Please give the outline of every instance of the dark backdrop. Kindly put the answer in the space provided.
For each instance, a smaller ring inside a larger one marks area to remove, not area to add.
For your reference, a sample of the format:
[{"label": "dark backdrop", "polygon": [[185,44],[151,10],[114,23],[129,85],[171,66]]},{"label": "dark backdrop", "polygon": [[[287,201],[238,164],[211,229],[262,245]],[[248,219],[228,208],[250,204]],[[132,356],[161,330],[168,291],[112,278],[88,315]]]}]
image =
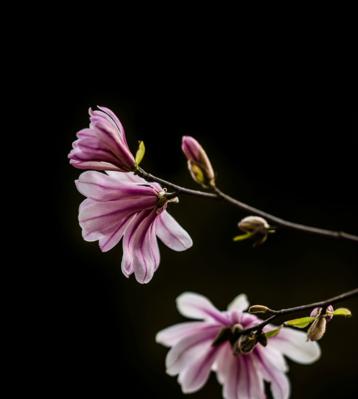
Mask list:
[{"label": "dark backdrop", "polygon": [[[132,278],[126,279],[120,271],[121,245],[103,255],[96,244],[83,241],[77,219],[78,207],[83,198],[76,190],[73,182],[81,172],[69,166],[67,156],[76,132],[88,124],[87,108],[105,104],[120,116],[133,150],[139,138],[145,141],[147,151],[143,163],[145,169],[167,179],[193,188],[180,147],[181,135],[191,134],[202,143],[213,162],[220,187],[243,201],[293,221],[357,233],[356,156],[357,113],[349,96],[350,82],[342,72],[327,71],[321,63],[300,64],[293,54],[287,54],[286,63],[272,63],[268,57],[253,61],[249,58],[234,63],[237,53],[229,57],[200,56],[199,62],[180,53],[167,55],[165,51],[159,61],[149,48],[143,53],[138,50],[134,62],[130,62],[132,54],[84,54],[76,58],[60,46],[29,74],[30,88],[26,102],[33,106],[30,133],[38,138],[36,159],[38,195],[34,198],[33,227],[29,235],[34,242],[28,250],[14,255],[26,261],[30,255],[36,260],[24,275],[31,277],[31,290],[38,300],[35,313],[38,317],[27,324],[36,340],[29,342],[33,353],[22,365],[30,385],[50,398],[58,394],[110,398],[114,397],[183,398],[175,378],[166,376],[164,362],[167,350],[154,342],[155,333],[163,328],[183,320],[175,308],[175,298],[184,291],[191,290],[208,296],[219,308],[223,308],[239,293],[245,292],[253,303],[263,303],[274,308],[286,307],[326,298],[357,286],[358,247],[352,243],[311,236],[289,231],[279,231],[262,247],[253,249],[249,243],[233,243],[232,238],[237,232],[236,222],[246,214],[223,203],[181,196],[179,205],[172,205],[169,210],[190,233],[194,242],[193,248],[183,253],[175,253],[161,245],[161,265],[149,285],[140,285]],[[341,398],[357,398],[358,351],[356,343],[358,303],[353,300],[345,304],[353,310],[354,318],[333,320],[321,344],[323,357],[310,367],[289,363],[293,398],[331,397],[332,392],[339,392]],[[221,388],[212,376],[209,383],[192,398],[221,398]],[[46,223],[40,234],[34,233],[41,221]],[[33,184],[24,178],[22,182],[34,191]],[[41,367],[33,367],[33,358]],[[40,82],[42,92],[36,92]]]}]

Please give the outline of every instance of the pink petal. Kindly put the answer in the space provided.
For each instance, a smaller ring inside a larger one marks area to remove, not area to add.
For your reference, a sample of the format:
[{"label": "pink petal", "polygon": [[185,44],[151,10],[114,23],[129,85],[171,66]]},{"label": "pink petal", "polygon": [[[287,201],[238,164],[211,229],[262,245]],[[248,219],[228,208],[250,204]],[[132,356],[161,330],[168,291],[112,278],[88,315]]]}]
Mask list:
[{"label": "pink petal", "polygon": [[306,333],[292,329],[288,328],[283,328],[278,335],[270,339],[269,343],[271,347],[276,349],[281,352],[292,360],[298,363],[303,364],[309,364],[319,359],[321,353],[319,345],[315,342],[307,341],[307,337]]},{"label": "pink petal", "polygon": [[249,303],[246,294],[240,294],[229,304],[228,309],[228,310],[233,311],[231,310],[236,310],[240,312],[242,312],[249,308]]},{"label": "pink petal", "polygon": [[289,381],[285,374],[277,368],[275,364],[270,361],[272,360],[265,356],[265,350],[258,350],[257,346],[254,351],[251,355],[254,361],[256,366],[265,380],[271,383],[271,389],[274,399],[288,399],[290,392],[290,386]]},{"label": "pink petal", "polygon": [[101,202],[90,199],[83,201],[79,209],[79,222],[82,229],[84,239],[88,241],[88,236],[94,233],[104,234],[113,228],[120,225],[132,215],[144,209],[151,209],[151,199],[148,197],[144,197],[136,202],[131,199],[127,200],[105,201]]},{"label": "pink petal", "polygon": [[82,130],[77,133],[77,139],[73,144],[73,148],[69,155],[70,163],[74,166],[80,169],[91,168],[95,170],[117,170],[125,172],[135,169],[135,160],[128,146],[123,127],[118,118],[109,109],[103,108],[101,110],[89,111],[90,115],[90,127]]},{"label": "pink petal", "polygon": [[181,314],[189,318],[197,319],[212,320],[216,321],[225,325],[229,322],[227,317],[214,307],[214,306],[208,299],[202,296],[195,293],[187,292],[180,295],[176,300],[178,309]]},{"label": "pink petal", "polygon": [[124,127],[123,126],[119,119],[114,113],[114,112],[109,109],[109,108],[101,106],[98,106],[99,109],[105,113],[112,119],[118,130],[122,140],[127,144]]},{"label": "pink petal", "polygon": [[138,184],[147,185],[149,184],[146,180],[132,172],[124,172],[126,173],[115,171],[108,171],[105,173],[111,177],[116,180],[120,183],[126,184],[129,183],[134,183]]},{"label": "pink petal", "polygon": [[171,347],[175,345],[181,340],[191,335],[198,333],[206,324],[201,321],[196,322],[187,322],[174,325],[167,328],[157,333],[156,338],[156,342],[168,347]]},{"label": "pink petal", "polygon": [[141,197],[146,197],[150,196],[151,198],[152,207],[156,207],[157,197],[156,191],[152,187],[136,184],[135,184],[122,176],[130,173],[115,172],[121,176],[113,175],[109,175],[94,171],[88,171],[81,174],[78,180],[74,181],[79,192],[85,196],[100,201],[109,201],[123,199],[131,199],[136,200]]},{"label": "pink petal", "polygon": [[198,391],[207,381],[211,372],[211,368],[216,358],[218,351],[218,347],[212,347],[211,341],[207,341],[206,351],[201,354],[201,356],[197,357],[192,363],[181,372],[179,376],[178,381],[181,385],[183,393],[190,393]]},{"label": "pink petal", "polygon": [[171,249],[175,251],[183,251],[191,247],[193,243],[189,235],[178,223],[167,211],[163,211],[158,218],[156,222],[156,233],[163,243]]},{"label": "pink petal", "polygon": [[122,269],[128,273],[134,272],[137,281],[144,284],[149,282],[158,266],[160,261],[160,257],[158,245],[153,224],[157,216],[158,216],[155,209],[140,212],[136,218],[131,224],[125,232],[123,243],[123,250]]},{"label": "pink petal", "polygon": [[188,336],[181,340],[174,346],[171,349],[168,353],[166,359],[166,363],[167,373],[170,375],[175,375],[181,372],[192,364],[195,359],[205,355],[210,348],[213,341],[221,328],[216,325],[207,324],[193,334]]},{"label": "pink petal", "polygon": [[258,371],[250,355],[234,356],[228,344],[223,352],[220,355],[220,362],[218,366],[218,373],[220,373],[219,382],[223,383],[223,395],[225,399],[266,399],[264,388],[263,380]]},{"label": "pink petal", "polygon": [[135,215],[130,215],[127,219],[123,220],[120,225],[117,225],[112,231],[108,232],[100,238],[99,239],[99,245],[102,252],[106,252],[113,248],[116,244],[117,245],[122,238],[126,229],[131,222]]},{"label": "pink petal", "polygon": [[226,381],[228,377],[230,372],[230,368],[232,365],[232,360],[233,354],[231,346],[229,342],[225,342],[220,348],[219,352],[217,356],[217,360],[214,364],[212,368],[212,369],[216,371],[218,381],[222,384]]}]

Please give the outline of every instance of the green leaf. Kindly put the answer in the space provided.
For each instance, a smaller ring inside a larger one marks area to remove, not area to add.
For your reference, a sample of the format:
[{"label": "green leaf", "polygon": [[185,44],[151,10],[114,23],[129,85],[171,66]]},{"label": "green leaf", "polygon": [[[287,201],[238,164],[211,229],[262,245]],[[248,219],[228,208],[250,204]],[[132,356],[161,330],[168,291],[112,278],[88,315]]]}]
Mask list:
[{"label": "green leaf", "polygon": [[255,234],[250,232],[248,233],[247,233],[240,235],[234,237],[233,240],[233,241],[237,242],[235,241],[242,241],[247,239],[253,236]]},{"label": "green leaf", "polygon": [[284,323],[286,326],[290,326],[300,328],[305,328],[315,320],[315,317],[301,317],[303,318],[299,318],[287,321]]},{"label": "green leaf", "polygon": [[267,332],[265,334],[266,337],[269,338],[276,336],[280,331],[282,327],[283,326],[281,326],[277,328]]},{"label": "green leaf", "polygon": [[333,315],[336,316],[342,316],[351,317],[352,315],[351,311],[349,309],[345,308],[339,308],[335,310],[334,309]]},{"label": "green leaf", "polygon": [[135,160],[135,161],[138,166],[141,162],[144,156],[145,152],[145,146],[143,141],[139,141],[139,144],[138,149],[136,153]]}]

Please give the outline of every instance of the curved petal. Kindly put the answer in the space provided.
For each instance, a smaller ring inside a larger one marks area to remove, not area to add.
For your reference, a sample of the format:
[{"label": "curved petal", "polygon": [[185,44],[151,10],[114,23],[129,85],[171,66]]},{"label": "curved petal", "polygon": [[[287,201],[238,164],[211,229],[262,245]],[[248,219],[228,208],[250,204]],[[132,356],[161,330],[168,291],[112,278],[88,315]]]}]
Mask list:
[{"label": "curved petal", "polygon": [[136,216],[134,215],[130,215],[118,225],[116,227],[109,231],[101,237],[99,239],[99,245],[102,252],[106,252],[110,250],[116,245],[117,245],[122,238],[126,229],[131,222],[131,220]]},{"label": "curved petal", "polygon": [[292,360],[298,363],[303,364],[309,364],[319,359],[321,353],[320,348],[317,342],[307,341],[307,337],[306,333],[292,329],[288,328],[282,328],[278,335],[269,339],[269,344],[271,347],[276,349]]},{"label": "curved petal", "polygon": [[84,200],[81,204],[79,210],[79,223],[82,229],[83,237],[86,241],[92,241],[90,237],[93,235],[101,235],[111,233],[113,229],[117,228],[129,219],[128,218],[143,209],[151,209],[151,199],[147,196],[136,202],[131,199],[127,200],[107,201],[102,202],[89,199]]},{"label": "curved petal", "polygon": [[108,108],[103,106],[97,106],[99,110],[100,110],[107,114],[112,120],[118,130],[121,140],[122,140],[127,144],[125,132],[124,128],[118,117],[114,114],[115,113]]},{"label": "curved petal", "polygon": [[191,237],[167,211],[163,211],[159,216],[156,222],[156,233],[163,243],[171,249],[175,251],[183,251],[191,247],[193,243]]},{"label": "curved petal", "polygon": [[260,350],[257,346],[251,355],[255,363],[255,366],[259,371],[263,378],[267,381],[271,383],[271,389],[274,399],[288,399],[290,394],[290,386],[289,381],[285,374],[280,370],[271,362],[269,358],[265,356],[265,350]]},{"label": "curved petal", "polygon": [[164,329],[157,333],[156,338],[156,342],[168,347],[171,347],[177,344],[181,340],[191,335],[196,334],[203,328],[207,327],[207,323],[203,323],[201,320],[196,322],[186,322],[177,324]]},{"label": "curved petal", "polygon": [[123,243],[123,250],[124,254],[122,262],[122,269],[130,272],[134,272],[137,281],[144,284],[149,282],[158,266],[160,261],[160,257],[158,245],[153,224],[157,215],[155,208],[154,210],[147,210],[140,212],[125,232]]},{"label": "curved petal", "polygon": [[220,383],[223,384],[223,395],[225,399],[265,399],[263,379],[255,365],[253,360],[250,355],[237,356],[233,355],[230,345],[228,343],[223,345],[223,349],[218,356],[217,367],[217,376]]},{"label": "curved petal", "polygon": [[123,183],[134,183],[143,185],[147,185],[149,184],[146,180],[132,172],[128,172],[110,171],[106,171],[106,174],[118,181],[118,182]]},{"label": "curved petal", "polygon": [[249,306],[248,298],[247,298],[246,294],[239,294],[228,306],[228,310],[232,311],[235,310],[242,312],[248,308]]},{"label": "curved petal", "polygon": [[155,190],[151,186],[134,184],[128,178],[124,177],[127,173],[117,172],[112,172],[113,174],[109,175],[95,171],[86,171],[81,174],[78,180],[75,181],[76,187],[81,194],[89,198],[100,201],[110,201],[122,199],[130,199],[137,200],[142,198],[140,197],[151,197],[151,206],[155,208],[157,201],[157,195]]},{"label": "curved petal", "polygon": [[96,170],[117,170],[125,172],[133,170],[136,165],[135,160],[128,146],[123,127],[118,118],[108,109],[103,107],[99,110],[89,110],[90,118],[90,127],[82,130],[77,133],[77,139],[73,144],[73,148],[68,156],[72,165],[80,169],[90,168]]},{"label": "curved petal", "polygon": [[204,325],[203,328],[179,341],[176,345],[171,348],[166,357],[166,370],[169,375],[174,375],[178,374],[191,365],[198,358],[205,355],[211,347],[211,345],[220,328],[216,325]]},{"label": "curved petal", "polygon": [[228,318],[218,310],[215,307],[208,299],[201,295],[194,293],[189,292],[185,292],[178,297],[176,301],[179,312],[186,317],[196,319],[213,320],[225,325],[228,324]]},{"label": "curved petal", "polygon": [[211,340],[207,344],[206,352],[203,352],[202,356],[197,357],[190,365],[181,372],[179,376],[178,381],[181,385],[183,393],[190,393],[198,391],[207,381],[209,377],[211,370],[213,364],[216,358],[218,351],[218,347],[213,347],[211,344]]}]

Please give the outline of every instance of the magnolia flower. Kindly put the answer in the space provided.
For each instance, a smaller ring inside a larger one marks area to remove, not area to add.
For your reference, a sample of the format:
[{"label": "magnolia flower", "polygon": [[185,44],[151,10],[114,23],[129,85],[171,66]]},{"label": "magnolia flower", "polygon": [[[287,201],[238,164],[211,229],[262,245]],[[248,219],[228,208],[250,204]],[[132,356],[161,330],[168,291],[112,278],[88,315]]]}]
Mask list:
[{"label": "magnolia flower", "polygon": [[127,143],[124,129],[120,121],[117,117],[110,109],[98,106],[99,110],[95,110],[89,109],[90,121],[89,128],[81,130],[76,134],[78,138],[73,144],[73,148],[68,156],[71,164],[77,168],[82,169],[102,170],[130,171],[135,169],[136,163]]},{"label": "magnolia flower", "polygon": [[[272,394],[275,399],[285,399],[289,397],[290,389],[289,381],[285,374],[288,369],[284,356],[302,364],[308,364],[317,360],[321,354],[318,344],[314,342],[307,342],[305,333],[287,328],[282,328],[277,335],[269,338],[265,347],[258,343],[249,345],[251,337],[243,335],[238,339],[234,339],[233,331],[239,331],[256,325],[261,321],[255,316],[244,312],[248,307],[248,301],[244,294],[238,296],[229,306],[227,311],[218,311],[211,302],[203,296],[193,293],[184,293],[177,298],[177,306],[180,313],[187,317],[201,320],[190,322],[184,322],[165,329],[158,333],[156,337],[157,342],[171,348],[166,357],[166,368],[169,375],[179,375],[178,380],[184,393],[190,393],[199,390],[207,381],[211,370],[216,371],[218,380],[223,386],[223,398],[228,399],[265,399],[264,381],[270,382]],[[272,326],[267,326],[263,331],[272,330]]]},{"label": "magnolia flower", "polygon": [[123,237],[123,247],[122,270],[127,278],[133,273],[139,283],[148,283],[159,265],[160,259],[157,237],[170,248],[176,251],[184,251],[192,246],[192,241],[189,235],[166,210],[168,202],[173,201],[167,199],[166,193],[158,183],[149,183],[140,177],[131,173],[124,173],[111,171],[106,174],[94,171],[88,171],[81,174],[76,183],[78,191],[87,197],[81,204],[79,210],[79,219],[83,237],[87,241],[99,241],[100,248],[103,252],[110,251]]}]

